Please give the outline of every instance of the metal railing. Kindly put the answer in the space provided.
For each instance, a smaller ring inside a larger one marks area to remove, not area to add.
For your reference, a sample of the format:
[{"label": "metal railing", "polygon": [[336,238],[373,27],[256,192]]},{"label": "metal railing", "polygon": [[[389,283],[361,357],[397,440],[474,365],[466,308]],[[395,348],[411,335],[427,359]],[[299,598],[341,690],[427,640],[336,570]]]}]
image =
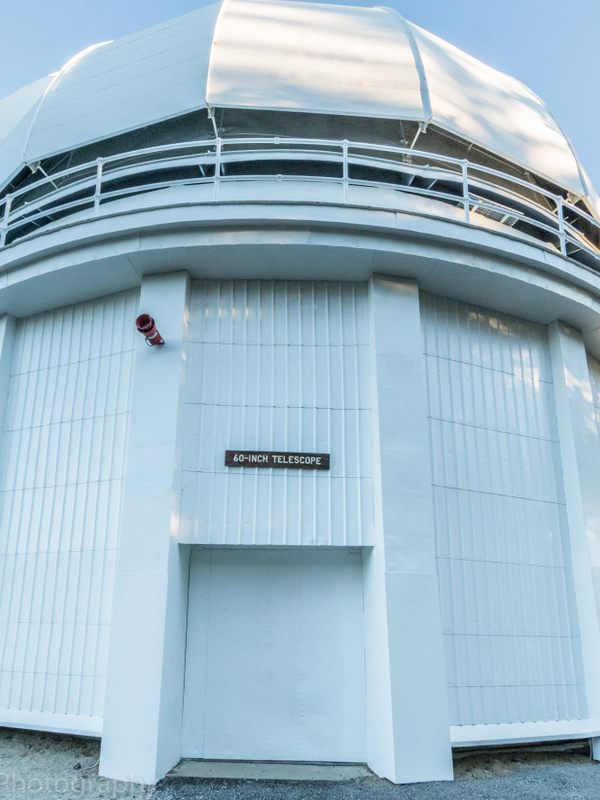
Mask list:
[{"label": "metal railing", "polygon": [[[485,224],[484,217],[509,234],[523,235],[595,269],[600,269],[600,222],[562,197],[519,177],[468,161],[409,148],[323,139],[264,137],[238,137],[176,143],[121,153],[71,167],[39,178],[0,198],[0,248],[47,228],[65,223],[77,213],[85,218],[99,215],[106,205],[120,199],[181,186],[212,184],[212,191],[202,195],[202,202],[218,202],[223,199],[222,184],[237,181],[318,181],[341,185],[341,203],[387,209],[396,207],[441,218],[448,217],[470,225]],[[437,202],[410,209],[398,199],[401,195],[413,195]],[[361,193],[359,187],[388,189],[387,193]]]}]

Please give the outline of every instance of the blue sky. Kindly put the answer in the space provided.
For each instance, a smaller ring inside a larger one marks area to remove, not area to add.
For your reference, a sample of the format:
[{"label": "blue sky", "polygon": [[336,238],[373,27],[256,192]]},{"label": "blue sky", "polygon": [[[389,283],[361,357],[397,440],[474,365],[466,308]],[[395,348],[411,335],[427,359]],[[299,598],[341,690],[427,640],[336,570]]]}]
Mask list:
[{"label": "blue sky", "polygon": [[[396,8],[408,18],[499,69],[518,77],[541,96],[568,135],[598,189],[600,182],[600,0],[500,0],[396,0],[392,2],[355,2],[344,0],[355,5],[388,5]],[[0,16],[0,98],[24,84],[58,68],[77,51],[94,42],[116,38],[202,6],[201,0],[28,0],[4,1]]]}]

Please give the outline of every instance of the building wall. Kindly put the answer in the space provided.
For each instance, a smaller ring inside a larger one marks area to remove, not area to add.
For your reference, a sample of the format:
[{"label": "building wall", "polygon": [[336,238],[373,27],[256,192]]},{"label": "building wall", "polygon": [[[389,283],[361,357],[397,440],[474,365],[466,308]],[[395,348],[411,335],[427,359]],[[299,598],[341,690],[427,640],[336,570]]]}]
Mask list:
[{"label": "building wall", "polygon": [[[366,285],[339,282],[200,281],[193,284],[185,409],[181,540],[201,544],[356,545],[372,543],[373,509],[371,413],[370,408],[368,303]],[[300,470],[236,469],[224,467],[224,451],[237,448],[321,452],[331,452],[331,470],[307,473]]]},{"label": "building wall", "polygon": [[[575,609],[552,381],[545,328],[450,300],[420,295],[428,389],[436,544],[452,725],[584,718],[587,714]],[[185,401],[180,539],[197,544],[372,545],[374,527],[369,313],[366,285],[352,283],[201,281],[193,283]],[[0,721],[101,732],[108,632],[129,414],[137,292],[131,292],[18,321],[0,452]],[[324,451],[332,454],[331,472],[225,469],[224,450],[231,447]],[[600,407],[600,363],[589,360],[597,412]]]},{"label": "building wall", "polygon": [[112,591],[128,421],[136,294],[130,292],[49,312],[19,321],[16,332],[7,408],[3,423],[0,456],[0,722],[6,721],[48,725],[52,728],[100,732]]},{"label": "building wall", "polygon": [[561,469],[546,332],[542,326],[445,299],[424,295],[422,310],[428,383],[436,541],[451,720],[452,725],[573,719],[586,716],[579,638],[575,612]]},{"label": "building wall", "polygon": [[596,413],[596,420],[600,430],[600,361],[588,354],[588,364],[593,396],[593,402]]}]

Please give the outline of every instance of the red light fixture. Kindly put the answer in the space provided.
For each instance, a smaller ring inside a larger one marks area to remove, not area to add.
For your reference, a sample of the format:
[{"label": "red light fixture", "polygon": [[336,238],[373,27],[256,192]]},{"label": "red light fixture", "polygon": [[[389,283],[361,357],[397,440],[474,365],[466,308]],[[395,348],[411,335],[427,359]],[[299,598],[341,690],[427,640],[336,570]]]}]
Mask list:
[{"label": "red light fixture", "polygon": [[145,341],[147,345],[152,347],[162,345],[164,344],[164,340],[157,329],[155,321],[149,314],[140,314],[136,320],[136,327],[139,333],[140,333],[145,337]]}]

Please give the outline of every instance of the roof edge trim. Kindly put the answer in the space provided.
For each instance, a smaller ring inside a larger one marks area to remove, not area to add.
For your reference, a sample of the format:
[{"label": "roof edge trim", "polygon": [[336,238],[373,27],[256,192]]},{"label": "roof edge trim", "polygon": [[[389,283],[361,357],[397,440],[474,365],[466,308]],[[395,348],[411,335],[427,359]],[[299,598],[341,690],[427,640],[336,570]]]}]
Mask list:
[{"label": "roof edge trim", "polygon": [[99,48],[112,43],[113,40],[107,40],[90,45],[79,52],[69,59],[57,72],[53,74],[52,79],[49,83],[38,103],[26,136],[24,138],[21,162],[27,164],[25,156],[31,135],[38,118],[41,108],[45,100],[49,93],[64,74],[87,55],[91,52]]},{"label": "roof edge trim", "polygon": [[218,107],[210,101],[211,91],[211,77],[213,73],[213,63],[215,55],[215,46],[217,43],[217,32],[221,23],[224,8],[227,0],[221,0],[219,11],[216,18],[213,29],[208,64],[204,98],[206,107]]},{"label": "roof edge trim", "polygon": [[[163,123],[193,113],[205,110],[207,107],[203,102],[202,104],[182,109],[181,113],[174,114],[170,114],[147,123],[117,130],[109,136],[102,136],[98,138],[87,139],[80,142],[75,146],[64,149],[56,149],[45,154],[41,159],[42,160],[55,157],[69,152],[78,150],[103,141],[138,131],[151,125]],[[26,161],[21,164],[27,166]],[[36,157],[35,162],[39,161]]]},{"label": "roof edge trim", "polygon": [[[472,140],[472,145],[485,151],[504,162],[509,163],[531,174],[550,182],[550,183],[559,188],[574,194],[580,199],[584,199],[579,190],[572,186],[564,182],[559,182],[557,178],[553,177],[549,174],[531,166],[520,159],[513,156],[509,157],[501,151],[493,148],[479,141]],[[432,120],[433,124],[440,129],[465,141],[465,133],[457,128],[448,124],[443,124],[436,120]],[[578,177],[580,174],[579,163],[577,159]]]},{"label": "roof edge trim", "polygon": [[567,143],[577,167],[578,172],[585,194],[580,199],[584,200],[590,197],[595,190],[593,184],[583,168],[576,151],[572,143],[571,139],[566,133],[554,115],[546,105],[548,112],[554,121]]},{"label": "roof edge trim", "polygon": [[433,114],[429,87],[425,69],[418,44],[414,36],[411,28],[407,21],[399,12],[392,8],[388,9],[400,19],[408,41],[415,62],[415,66],[419,79],[421,99],[424,114],[427,122],[431,122],[433,118]]}]

